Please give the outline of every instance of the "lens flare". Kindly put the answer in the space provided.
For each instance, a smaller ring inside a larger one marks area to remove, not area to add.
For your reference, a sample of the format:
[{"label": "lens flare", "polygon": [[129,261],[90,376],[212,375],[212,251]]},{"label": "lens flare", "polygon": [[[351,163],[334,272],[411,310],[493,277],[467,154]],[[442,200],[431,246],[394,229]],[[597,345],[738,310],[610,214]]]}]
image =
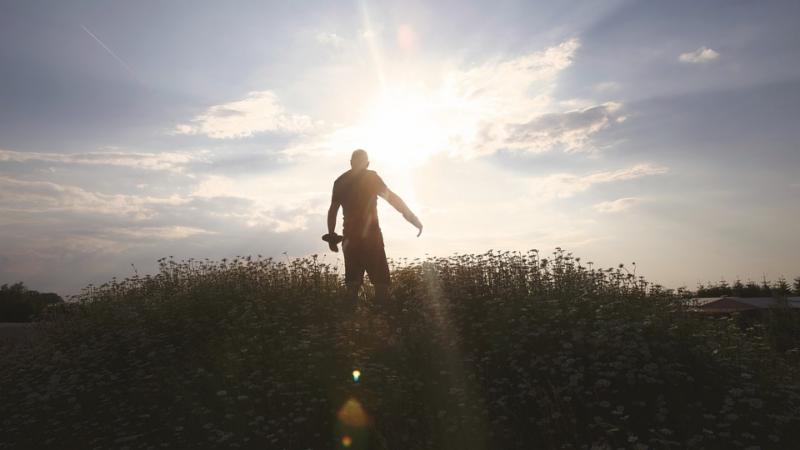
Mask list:
[{"label": "lens flare", "polygon": [[366,412],[358,401],[353,398],[349,398],[337,413],[337,417],[341,424],[348,427],[359,428],[367,426],[369,423],[369,419]]},{"label": "lens flare", "polygon": [[361,374],[360,370],[356,369],[357,370],[353,370],[352,374],[353,380],[355,383],[358,383],[360,379]]},{"label": "lens flare", "polygon": [[350,436],[346,435],[342,437],[341,442],[342,446],[346,448],[349,448],[352,444],[352,439]]}]

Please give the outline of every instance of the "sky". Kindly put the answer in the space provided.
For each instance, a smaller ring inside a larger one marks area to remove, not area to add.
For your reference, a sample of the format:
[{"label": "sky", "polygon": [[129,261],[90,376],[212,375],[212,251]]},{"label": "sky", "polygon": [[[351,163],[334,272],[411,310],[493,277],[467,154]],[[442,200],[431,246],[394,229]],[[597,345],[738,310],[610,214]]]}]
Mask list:
[{"label": "sky", "polygon": [[385,202],[378,207],[388,255],[396,259],[536,248],[546,255],[558,246],[598,266],[632,265],[649,280],[672,288],[719,280],[792,278],[800,274],[800,107],[800,3],[793,1],[450,1],[138,1],[0,1],[0,283],[24,282],[33,289],[75,294],[87,285],[156,271],[159,257],[213,259],[256,254],[284,259],[317,254],[325,262],[341,265],[341,254],[330,253],[322,240],[333,180],[349,167],[349,155],[356,147],[368,150],[372,168],[414,210],[425,226],[422,236]]}]

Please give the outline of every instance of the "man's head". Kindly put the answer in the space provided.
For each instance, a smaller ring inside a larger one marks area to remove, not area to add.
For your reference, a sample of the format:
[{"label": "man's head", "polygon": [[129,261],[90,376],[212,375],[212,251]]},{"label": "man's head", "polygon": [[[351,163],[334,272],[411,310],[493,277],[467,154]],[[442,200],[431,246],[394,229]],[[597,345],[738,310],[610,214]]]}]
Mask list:
[{"label": "man's head", "polygon": [[356,149],[352,154],[350,163],[353,170],[362,170],[366,169],[369,165],[369,160],[368,155],[366,151],[362,149]]}]

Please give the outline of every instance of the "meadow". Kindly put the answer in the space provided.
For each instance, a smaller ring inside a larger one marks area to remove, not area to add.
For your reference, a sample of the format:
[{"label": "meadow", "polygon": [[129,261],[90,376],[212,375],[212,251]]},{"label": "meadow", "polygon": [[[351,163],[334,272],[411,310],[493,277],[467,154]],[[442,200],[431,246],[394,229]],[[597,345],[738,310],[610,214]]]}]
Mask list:
[{"label": "meadow", "polygon": [[368,290],[356,305],[348,305],[338,269],[315,258],[287,261],[250,256],[223,261],[162,259],[159,273],[91,286],[70,302],[52,307],[40,324],[37,339],[26,345],[4,345],[0,365],[0,449],[38,448],[75,449],[239,448],[568,449],[798,448],[800,437],[800,317],[787,310],[771,310],[756,319],[735,314],[712,316],[693,312],[682,294],[651,284],[624,266],[601,270],[559,249],[552,255],[501,252],[393,262],[392,302],[377,306]]}]

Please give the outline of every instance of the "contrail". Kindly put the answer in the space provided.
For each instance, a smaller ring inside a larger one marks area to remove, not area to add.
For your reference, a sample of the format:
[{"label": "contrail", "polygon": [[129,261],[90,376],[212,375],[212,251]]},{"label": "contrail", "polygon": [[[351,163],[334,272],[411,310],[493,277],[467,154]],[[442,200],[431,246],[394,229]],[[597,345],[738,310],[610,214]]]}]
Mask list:
[{"label": "contrail", "polygon": [[89,35],[100,45],[114,58],[130,72],[133,73],[132,69],[119,57],[107,46],[94,34],[85,26],[81,25],[84,31]]}]

